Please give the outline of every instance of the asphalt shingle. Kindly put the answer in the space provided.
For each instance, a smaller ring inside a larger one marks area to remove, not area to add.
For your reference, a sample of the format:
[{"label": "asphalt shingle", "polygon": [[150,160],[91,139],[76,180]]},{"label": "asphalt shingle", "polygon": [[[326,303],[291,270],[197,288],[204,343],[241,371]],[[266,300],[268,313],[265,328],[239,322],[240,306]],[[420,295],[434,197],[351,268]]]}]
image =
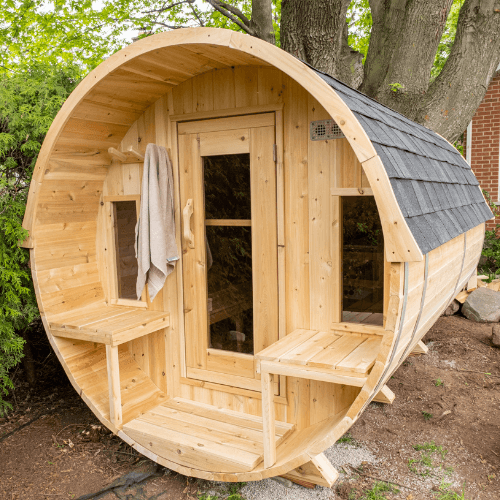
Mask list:
[{"label": "asphalt shingle", "polygon": [[404,116],[361,93],[347,86],[330,76],[315,70],[320,77],[337,92],[354,114],[370,139],[385,168],[398,203],[410,229],[422,252],[427,253],[453,238],[492,218],[492,214],[481,193],[478,182],[468,164],[459,152],[446,140],[420,124],[415,123]]}]

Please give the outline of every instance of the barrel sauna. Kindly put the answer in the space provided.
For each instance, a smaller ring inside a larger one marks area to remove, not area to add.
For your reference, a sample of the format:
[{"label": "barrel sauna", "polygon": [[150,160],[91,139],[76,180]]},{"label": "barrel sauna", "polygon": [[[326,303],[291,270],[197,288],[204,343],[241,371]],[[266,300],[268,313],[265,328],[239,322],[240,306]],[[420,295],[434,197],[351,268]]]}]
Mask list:
[{"label": "barrel sauna", "polygon": [[[475,272],[482,247],[485,221],[492,216],[470,167],[445,139],[263,41],[228,30],[199,28],[177,30],[145,38],[118,52],[92,71],[67,99],[48,132],[35,167],[24,223],[38,303],[48,337],[72,384],[101,422],[135,449],[160,464],[188,476],[221,481],[251,481],[283,474],[330,486],[338,475],[322,453],[346,432],[372,400],[390,402],[395,397],[385,383],[408,355],[423,345],[419,341]],[[134,229],[139,213],[144,154],[150,142],[167,148],[173,164],[176,239],[180,260],[152,302],[146,289],[139,300],[134,294],[137,265],[134,252]]]}]

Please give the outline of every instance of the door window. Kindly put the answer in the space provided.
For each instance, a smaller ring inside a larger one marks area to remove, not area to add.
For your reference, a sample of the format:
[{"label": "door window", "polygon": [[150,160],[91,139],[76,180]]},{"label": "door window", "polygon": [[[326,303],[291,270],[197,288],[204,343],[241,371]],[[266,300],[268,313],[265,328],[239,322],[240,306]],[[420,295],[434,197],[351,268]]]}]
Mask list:
[{"label": "door window", "polygon": [[253,354],[253,312],[252,279],[251,205],[250,190],[250,154],[235,154],[204,157],[204,173],[207,261],[207,277],[209,336],[209,347],[221,350]]}]

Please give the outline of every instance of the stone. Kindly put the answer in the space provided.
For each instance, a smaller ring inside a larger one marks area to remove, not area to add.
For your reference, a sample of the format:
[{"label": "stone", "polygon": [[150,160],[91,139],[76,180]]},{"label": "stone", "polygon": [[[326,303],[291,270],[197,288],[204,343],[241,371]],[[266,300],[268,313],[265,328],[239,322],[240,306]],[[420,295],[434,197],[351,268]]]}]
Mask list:
[{"label": "stone", "polygon": [[277,482],[281,484],[283,486],[287,488],[289,488],[293,487],[293,482],[285,478],[277,476],[270,478]]},{"label": "stone", "polygon": [[455,298],[446,309],[443,314],[443,316],[451,316],[457,313],[460,309],[461,304]]},{"label": "stone", "polygon": [[500,347],[500,325],[493,325],[492,330],[492,336],[491,340],[492,344],[496,347]]},{"label": "stone", "polygon": [[500,293],[489,288],[481,287],[472,292],[462,306],[462,313],[469,319],[478,322],[498,322],[500,319]]}]

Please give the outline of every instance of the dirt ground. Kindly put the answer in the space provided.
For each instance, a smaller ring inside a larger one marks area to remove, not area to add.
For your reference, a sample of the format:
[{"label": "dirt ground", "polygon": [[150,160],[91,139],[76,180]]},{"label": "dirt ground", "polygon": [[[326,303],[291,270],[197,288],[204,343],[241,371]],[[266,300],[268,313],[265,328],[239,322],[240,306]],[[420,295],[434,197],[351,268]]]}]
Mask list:
[{"label": "dirt ground", "polygon": [[[500,349],[492,347],[489,338],[492,326],[473,323],[462,317],[441,318],[424,339],[430,350],[428,355],[410,357],[393,376],[388,385],[397,396],[393,405],[372,404],[344,439],[349,444],[366,448],[377,457],[377,463],[366,463],[355,469],[346,465],[337,484],[331,489],[331,499],[354,500],[366,499],[445,500],[499,500],[500,493]],[[17,373],[16,387],[11,400],[14,410],[0,422],[0,500],[74,499],[98,491],[116,481],[114,489],[92,498],[134,500],[182,500],[197,499],[214,486],[209,483],[188,478],[159,467],[143,457],[104,429],[69,384],[61,369],[47,372],[36,391],[30,391]],[[394,481],[399,492],[384,492],[379,480]],[[124,482],[145,479],[129,489]],[[5,438],[10,431],[17,432]]]}]

